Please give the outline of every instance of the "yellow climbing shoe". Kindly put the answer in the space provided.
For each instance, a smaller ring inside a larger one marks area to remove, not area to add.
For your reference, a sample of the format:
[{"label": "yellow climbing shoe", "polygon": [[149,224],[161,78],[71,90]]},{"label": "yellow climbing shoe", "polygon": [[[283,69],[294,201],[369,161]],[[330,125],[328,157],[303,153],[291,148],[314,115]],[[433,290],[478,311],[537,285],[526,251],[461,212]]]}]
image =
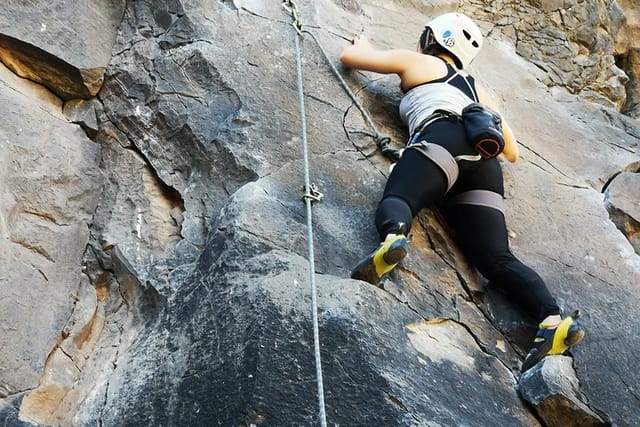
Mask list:
[{"label": "yellow climbing shoe", "polygon": [[520,372],[524,372],[532,367],[540,361],[547,355],[555,355],[562,354],[571,347],[581,342],[585,334],[585,330],[577,319],[579,316],[579,311],[577,310],[567,317],[555,328],[550,328],[546,325],[540,323],[536,338],[524,361]]},{"label": "yellow climbing shoe", "polygon": [[408,241],[404,235],[399,234],[382,244],[356,265],[351,274],[351,278],[365,281],[374,285],[378,283],[383,276],[389,272],[406,256],[408,249]]}]

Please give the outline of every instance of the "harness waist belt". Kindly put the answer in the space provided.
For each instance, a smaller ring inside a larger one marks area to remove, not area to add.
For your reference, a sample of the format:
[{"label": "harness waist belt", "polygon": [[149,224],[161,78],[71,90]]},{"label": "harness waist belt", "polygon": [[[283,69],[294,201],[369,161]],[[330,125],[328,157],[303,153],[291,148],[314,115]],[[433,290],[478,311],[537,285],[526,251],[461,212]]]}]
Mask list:
[{"label": "harness waist belt", "polygon": [[436,110],[419,124],[415,129],[407,145],[412,145],[417,142],[419,136],[426,127],[438,120],[443,119],[450,119],[454,118],[458,119],[460,117],[452,112],[444,110]]}]

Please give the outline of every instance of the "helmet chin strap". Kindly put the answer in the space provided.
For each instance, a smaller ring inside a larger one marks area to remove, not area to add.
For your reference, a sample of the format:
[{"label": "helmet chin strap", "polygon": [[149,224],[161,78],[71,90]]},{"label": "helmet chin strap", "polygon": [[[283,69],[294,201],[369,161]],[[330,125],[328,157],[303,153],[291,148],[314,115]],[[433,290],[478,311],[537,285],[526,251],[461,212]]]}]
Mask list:
[{"label": "helmet chin strap", "polygon": [[435,55],[442,59],[448,63],[458,67],[455,60],[451,54],[444,52],[439,52]]},{"label": "helmet chin strap", "polygon": [[432,30],[429,30],[428,35],[427,44],[428,46],[433,44],[436,43],[436,40]]},{"label": "helmet chin strap", "polygon": [[425,27],[425,29],[422,34],[420,38],[419,45],[422,52],[424,53],[427,48],[432,45],[437,44],[437,42],[433,33],[433,32],[430,27]]},{"label": "helmet chin strap", "polygon": [[434,38],[431,30],[429,27],[425,27],[425,28],[420,38],[419,43],[420,48],[423,53],[427,46],[433,42]]},{"label": "helmet chin strap", "polygon": [[[434,45],[439,46],[431,28],[426,26],[422,34],[419,41],[419,47],[422,54],[427,54],[428,48]],[[434,52],[430,52],[429,54],[436,55],[442,58],[455,65],[455,61],[452,56],[448,53],[440,50]]]}]

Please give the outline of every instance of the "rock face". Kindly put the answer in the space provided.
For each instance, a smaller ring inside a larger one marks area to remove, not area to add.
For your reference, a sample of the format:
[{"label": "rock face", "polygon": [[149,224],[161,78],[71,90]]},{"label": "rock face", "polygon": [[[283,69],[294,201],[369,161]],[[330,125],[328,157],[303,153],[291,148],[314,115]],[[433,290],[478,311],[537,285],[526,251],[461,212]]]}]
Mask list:
[{"label": "rock face", "polygon": [[99,145],[88,139],[79,127],[70,126],[62,114],[60,102],[35,85],[15,77],[3,66],[0,73],[3,82],[0,94],[4,123],[0,130],[2,155],[0,172],[2,179],[0,226],[1,233],[0,252],[2,259],[0,317],[3,328],[1,339],[0,391],[5,397],[9,394],[37,388],[43,374],[49,353],[63,340],[69,317],[80,293],[82,255],[89,240],[89,227],[102,186],[102,175],[99,169]]},{"label": "rock face", "polygon": [[0,36],[0,58],[3,63],[21,77],[40,83],[64,100],[79,98],[85,99],[95,96],[101,87],[106,66],[110,59],[113,40],[124,9],[125,0],[117,0],[106,3],[98,0],[69,3],[57,3],[40,1],[26,2],[15,0],[6,0],[5,9],[0,15],[0,26],[3,30]]},{"label": "rock face", "polygon": [[[466,262],[432,212],[424,212],[415,220],[409,257],[379,288],[347,278],[351,267],[377,243],[372,216],[390,165],[376,150],[367,124],[334,75],[315,40],[306,32],[300,43],[311,179],[325,197],[313,206],[315,265],[309,266],[305,206],[301,201],[304,172],[294,27],[280,1],[81,1],[54,8],[51,3],[10,1],[0,14],[0,109],[5,120],[0,125],[0,424],[11,426],[44,425],[318,425],[318,409],[309,271],[313,267],[317,284],[320,346],[327,420],[330,425],[570,425],[640,425],[637,316],[640,269],[637,236],[639,125],[637,121],[637,5],[631,1],[586,1],[472,2],[457,9],[458,2],[329,0],[297,5],[303,28],[314,34],[333,63],[351,35],[362,31],[380,47],[412,48],[426,21],[445,10],[461,10],[476,18],[488,38],[471,70],[504,105],[503,112],[519,137],[521,161],[505,166],[507,218],[514,252],[540,273],[565,309],[580,308],[588,334],[571,355],[548,358],[520,379],[519,367],[535,328]],[[399,148],[406,136],[397,114],[398,78],[339,69],[380,128]]]},{"label": "rock face", "polygon": [[573,370],[571,358],[563,356],[545,358],[540,368],[527,370],[520,378],[519,388],[524,399],[531,403],[535,408],[537,413],[547,426],[602,426],[607,425],[598,414],[594,412],[583,403],[584,398],[580,395],[578,382]]},{"label": "rock face", "polygon": [[640,254],[640,202],[640,175],[637,170],[635,173],[631,172],[623,172],[614,179],[605,191],[605,204],[612,220],[616,225],[624,234],[633,246],[636,252]]}]

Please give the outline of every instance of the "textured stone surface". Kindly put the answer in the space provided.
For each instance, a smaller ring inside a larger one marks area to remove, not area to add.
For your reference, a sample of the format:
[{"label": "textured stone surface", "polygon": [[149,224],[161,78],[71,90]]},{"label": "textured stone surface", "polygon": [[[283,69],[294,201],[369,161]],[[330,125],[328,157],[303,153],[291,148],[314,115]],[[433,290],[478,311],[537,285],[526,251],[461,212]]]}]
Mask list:
[{"label": "textured stone surface", "polygon": [[81,277],[81,257],[89,238],[89,226],[101,187],[102,177],[98,166],[99,146],[87,138],[78,126],[70,125],[61,113],[61,107],[44,90],[31,83],[13,76],[6,68],[0,67],[0,113],[4,119],[0,129],[0,234],[0,261],[2,268],[0,275],[0,322],[3,331],[0,335],[0,384],[4,395],[17,393],[37,387],[49,354],[63,337],[67,323],[77,301]]},{"label": "textured stone surface", "polygon": [[117,0],[106,2],[98,0],[83,0],[71,2],[54,2],[39,0],[25,2],[20,0],[6,0],[0,12],[0,61],[19,75],[42,84],[64,99],[83,98],[87,99],[95,95],[101,88],[105,69],[111,58],[111,48],[124,10],[125,0]]},{"label": "textured stone surface", "polygon": [[[98,45],[111,56],[86,55],[60,35],[35,46],[72,67],[70,77],[90,61],[107,67],[97,96],[67,95],[44,83],[67,102],[4,71],[0,91],[7,119],[0,126],[1,261],[0,425],[305,425],[318,423],[306,239],[301,140],[293,28],[279,1],[146,1],[89,5],[58,11],[59,29],[81,21],[106,30]],[[470,2],[462,10],[475,16],[489,38],[472,71],[505,106],[504,113],[517,133],[523,158],[516,165],[504,165],[511,243],[516,254],[539,271],[564,308],[580,308],[589,335],[565,360],[561,376],[554,371],[538,383],[541,388],[557,386],[552,403],[534,410],[518,396],[537,390],[528,383],[518,384],[518,368],[535,326],[469,267],[436,217],[426,211],[415,220],[409,257],[379,288],[346,278],[352,265],[377,243],[372,218],[389,166],[366,134],[367,125],[333,75],[314,41],[306,37],[301,43],[311,178],[326,197],[313,207],[320,336],[329,425],[538,425],[564,419],[599,419],[621,426],[639,425],[637,354],[627,349],[640,347],[636,319],[640,258],[609,216],[602,191],[620,207],[634,202],[633,188],[618,185],[628,173],[635,180],[640,143],[638,122],[616,110],[629,107],[635,81],[621,57],[633,51],[634,3],[592,1]],[[411,48],[431,15],[458,7],[457,2],[399,0],[392,2],[323,0],[299,6],[304,27],[315,33],[334,62],[351,35],[363,31],[376,45]],[[407,135],[397,115],[398,78],[340,69],[379,126],[399,146]],[[4,31],[0,32],[21,41],[4,47],[3,59],[31,53],[32,32]],[[36,15],[32,4],[12,9]],[[534,371],[549,369],[551,358]]]},{"label": "textured stone surface", "polygon": [[605,191],[605,204],[612,220],[618,228],[627,238],[633,246],[635,251],[640,254],[640,174],[637,172],[624,172],[615,177]]},{"label": "textured stone surface", "polygon": [[579,390],[579,383],[574,371],[571,359],[565,356],[552,356],[545,359],[539,364],[527,371],[520,377],[519,388],[524,399],[528,401],[535,408],[537,413],[547,426],[602,426],[610,425],[584,403],[584,399]]}]

